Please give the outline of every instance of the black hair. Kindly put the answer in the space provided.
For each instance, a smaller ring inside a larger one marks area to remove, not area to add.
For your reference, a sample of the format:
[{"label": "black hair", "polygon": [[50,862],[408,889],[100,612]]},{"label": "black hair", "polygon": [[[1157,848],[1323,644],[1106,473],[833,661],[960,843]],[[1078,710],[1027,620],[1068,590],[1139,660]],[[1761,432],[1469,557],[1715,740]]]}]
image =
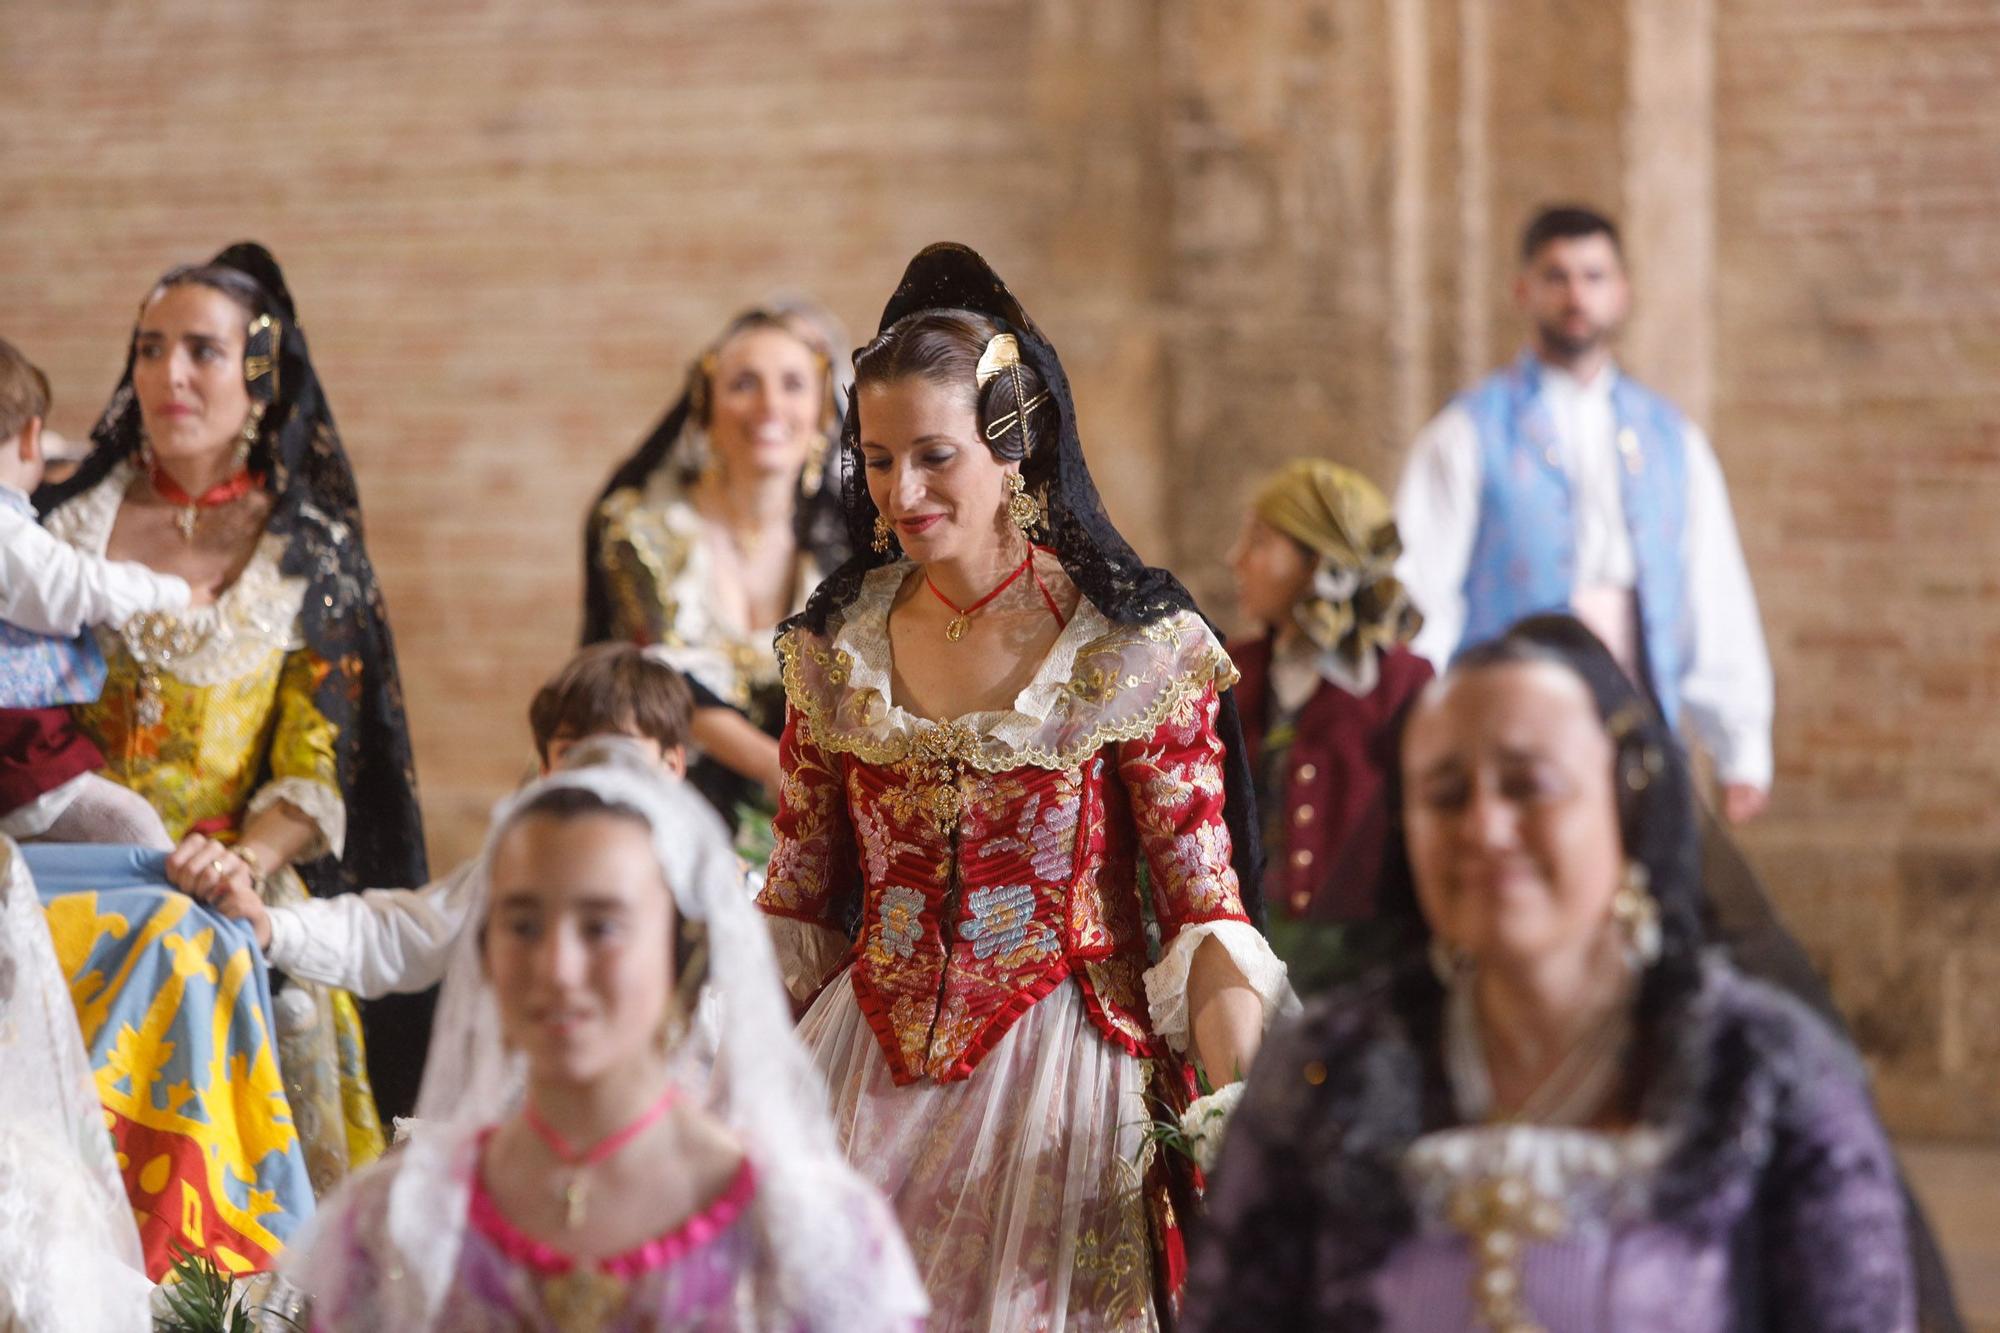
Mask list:
[{"label": "black hair", "polygon": [[1616,224],[1607,216],[1587,206],[1568,204],[1544,207],[1533,216],[1522,233],[1519,258],[1523,264],[1531,263],[1545,246],[1558,239],[1573,239],[1601,235],[1608,239],[1614,251],[1623,257],[1622,239]]},{"label": "black hair", "polygon": [[176,286],[199,285],[218,291],[233,300],[246,311],[247,318],[253,319],[260,315],[276,314],[271,297],[254,277],[231,266],[213,262],[177,266],[164,273],[152,289],[155,294]]},{"label": "black hair", "polygon": [[[1613,771],[1622,841],[1627,858],[1643,866],[1659,913],[1661,952],[1641,978],[1637,1007],[1640,1068],[1664,1047],[1673,1018],[1699,988],[1704,906],[1697,811],[1686,754],[1653,703],[1594,634],[1572,615],[1546,614],[1525,618],[1495,638],[1467,649],[1454,660],[1442,679],[1505,665],[1549,663],[1566,668],[1589,689],[1598,718],[1614,741]],[[1383,920],[1400,927],[1405,943],[1416,950],[1427,946],[1432,933],[1419,908],[1403,817],[1405,779],[1400,743],[1412,708],[1399,724],[1386,782],[1389,826],[1378,899]]]},{"label": "black hair", "polygon": [[899,320],[855,352],[856,385],[891,382],[912,377],[948,387],[962,388],[972,399],[980,432],[990,451],[1003,462],[1019,462],[1033,451],[1038,440],[1051,434],[1056,424],[1053,406],[1039,372],[1025,361],[1004,369],[982,386],[977,385],[977,367],[991,339],[1008,330],[994,317],[967,309],[920,310]]}]

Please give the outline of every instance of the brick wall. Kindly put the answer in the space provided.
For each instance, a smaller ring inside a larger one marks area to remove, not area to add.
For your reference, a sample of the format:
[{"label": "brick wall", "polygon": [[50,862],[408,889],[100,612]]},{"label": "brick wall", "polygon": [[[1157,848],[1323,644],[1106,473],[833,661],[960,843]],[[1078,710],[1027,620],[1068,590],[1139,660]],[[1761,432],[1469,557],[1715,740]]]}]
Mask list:
[{"label": "brick wall", "polygon": [[1718,19],[1716,432],[1759,590],[1779,681],[1777,804],[1750,846],[1879,1063],[1885,1111],[1901,1130],[1992,1137],[2000,1118],[2000,706],[2000,240],[2000,10],[1981,2],[1721,0]]},{"label": "brick wall", "polygon": [[391,6],[79,1],[9,11],[0,142],[12,189],[0,216],[0,326],[51,370],[61,429],[81,431],[113,383],[133,305],[157,271],[244,235],[266,240],[287,264],[356,464],[401,647],[435,855],[456,858],[526,759],[524,700],[574,638],[581,518],[604,473],[656,419],[696,347],[734,308],[781,288],[813,290],[863,334],[910,251],[946,235],[982,246],[1028,299],[1071,363],[1088,443],[1112,508],[1147,556],[1171,562],[1227,618],[1220,548],[1257,473],[1300,452],[1336,456],[1390,482],[1413,424],[1520,341],[1507,298],[1514,232],[1534,202],[1580,196],[1628,213],[1639,302],[1626,360],[1709,422],[1730,478],[1780,674],[1778,801],[1748,844],[1875,1054],[1898,1128],[1991,1136],[2000,1110],[2000,666],[2000,114],[2000,17],[1986,0],[1412,0],[1242,0],[961,0],[917,7],[884,0]]},{"label": "brick wall", "polygon": [[265,241],[285,265],[356,469],[400,648],[435,859],[446,863],[474,846],[488,806],[529,761],[525,701],[572,646],[579,621],[581,524],[596,487],[677,392],[685,363],[730,313],[779,289],[814,291],[860,335],[870,332],[902,265],[924,242],[953,237],[981,247],[1063,342],[1091,437],[1108,459],[1112,509],[1156,545],[1155,352],[1128,316],[1154,285],[1145,237],[1159,224],[1149,77],[1084,78],[1088,72],[1155,68],[1147,5],[967,0],[933,8],[878,0],[547,5],[511,0],[411,6],[366,0],[316,8],[184,0],[78,3],[10,8],[0,63],[8,202],[0,211],[0,327],[50,371],[62,430],[84,431],[116,381],[134,307],[158,272],[245,236]]}]

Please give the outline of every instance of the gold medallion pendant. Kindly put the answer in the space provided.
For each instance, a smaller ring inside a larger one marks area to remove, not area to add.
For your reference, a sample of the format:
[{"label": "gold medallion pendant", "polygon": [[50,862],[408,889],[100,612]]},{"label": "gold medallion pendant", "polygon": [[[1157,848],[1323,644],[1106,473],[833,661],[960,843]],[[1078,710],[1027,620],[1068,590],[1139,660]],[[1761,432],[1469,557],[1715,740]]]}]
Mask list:
[{"label": "gold medallion pendant", "polygon": [[930,578],[927,571],[924,576],[926,585],[939,602],[954,614],[946,626],[945,633],[948,641],[955,643],[963,639],[970,627],[971,617],[1001,596],[1017,580],[1033,566],[1034,550],[1031,546],[1022,563],[995,588],[969,606],[961,607],[944,594]]},{"label": "gold medallion pendant", "polygon": [[624,1307],[627,1296],[627,1284],[619,1278],[580,1263],[568,1272],[542,1281],[541,1288],[544,1307],[553,1325],[564,1333],[596,1333],[608,1326]]}]

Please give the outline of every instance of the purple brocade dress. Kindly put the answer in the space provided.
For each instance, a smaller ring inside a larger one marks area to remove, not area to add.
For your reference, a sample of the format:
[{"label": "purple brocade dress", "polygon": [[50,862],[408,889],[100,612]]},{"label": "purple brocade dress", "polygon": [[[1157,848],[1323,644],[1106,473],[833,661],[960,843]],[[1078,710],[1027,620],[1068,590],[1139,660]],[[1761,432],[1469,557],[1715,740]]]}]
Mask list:
[{"label": "purple brocade dress", "polygon": [[1371,1291],[1388,1329],[1403,1333],[1453,1333],[1476,1328],[1534,1328],[1550,1333],[1707,1333],[1729,1328],[1729,1264],[1721,1246],[1700,1244],[1645,1217],[1646,1201],[1664,1147],[1659,1134],[1643,1129],[1615,1135],[1521,1125],[1441,1131],[1418,1140],[1403,1156],[1403,1186],[1417,1207],[1419,1233],[1398,1246],[1376,1275]]},{"label": "purple brocade dress", "polygon": [[1193,1250],[1183,1328],[1193,1333],[1299,1328],[1340,1333],[1907,1333],[1915,1327],[1913,1284],[1903,1202],[1893,1159],[1854,1054],[1797,1002],[1712,960],[1646,1076],[1638,1125],[1619,1134],[1528,1125],[1458,1125],[1440,1054],[1441,994],[1420,964],[1325,997],[1268,1040],[1231,1127]]}]

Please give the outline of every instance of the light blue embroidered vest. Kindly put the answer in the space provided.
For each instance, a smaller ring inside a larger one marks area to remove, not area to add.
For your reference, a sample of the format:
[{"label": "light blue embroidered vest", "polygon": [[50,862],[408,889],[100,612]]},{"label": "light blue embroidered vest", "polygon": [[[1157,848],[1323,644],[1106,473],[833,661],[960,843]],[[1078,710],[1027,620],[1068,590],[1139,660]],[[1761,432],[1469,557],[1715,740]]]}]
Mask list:
[{"label": "light blue embroidered vest", "polygon": [[[0,621],[0,708],[38,708],[94,701],[99,697],[106,679],[106,662],[91,630],[87,627],[72,639],[60,639]],[[33,518],[34,512],[26,497],[8,488],[0,488],[0,504]]]},{"label": "light blue embroidered vest", "polygon": [[[1511,367],[1487,378],[1457,399],[1475,424],[1481,459],[1480,519],[1464,586],[1466,623],[1460,649],[1494,637],[1525,615],[1569,609],[1576,578],[1575,501],[1557,450],[1555,427],[1540,396],[1541,366],[1531,353]],[[1689,656],[1690,641],[1681,553],[1686,521],[1688,479],[1684,419],[1668,401],[1620,373],[1611,388],[1624,512],[1636,566],[1636,599],[1644,662],[1670,725],[1677,718],[1679,681]]]}]

